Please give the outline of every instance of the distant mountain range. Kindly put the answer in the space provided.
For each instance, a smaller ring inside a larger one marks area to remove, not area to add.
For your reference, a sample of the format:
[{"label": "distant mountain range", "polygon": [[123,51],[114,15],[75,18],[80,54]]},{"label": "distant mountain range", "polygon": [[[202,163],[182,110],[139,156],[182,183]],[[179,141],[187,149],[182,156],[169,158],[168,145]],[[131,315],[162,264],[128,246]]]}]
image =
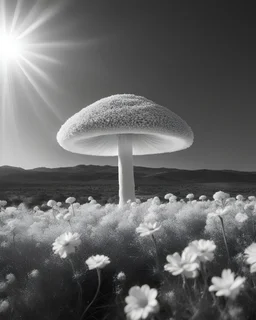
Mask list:
[{"label": "distant mountain range", "polygon": [[[73,184],[100,185],[108,185],[116,184],[118,179],[118,171],[117,167],[107,166],[81,165],[71,167],[49,168],[42,167],[28,170],[22,168],[7,166],[0,167],[0,184],[14,184],[18,185],[31,184],[47,184],[51,183],[58,184],[68,183]],[[187,170],[160,168],[134,167],[136,185],[171,185],[176,182],[177,183],[183,182],[184,183],[228,183],[235,184],[237,183],[256,184],[256,172],[244,172],[228,170]]]}]

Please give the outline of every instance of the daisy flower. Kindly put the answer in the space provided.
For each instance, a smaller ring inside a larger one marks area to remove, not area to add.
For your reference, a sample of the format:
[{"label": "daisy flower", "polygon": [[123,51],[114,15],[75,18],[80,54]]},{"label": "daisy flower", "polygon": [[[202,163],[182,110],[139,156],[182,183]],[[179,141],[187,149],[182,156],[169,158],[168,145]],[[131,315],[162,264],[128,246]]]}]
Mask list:
[{"label": "daisy flower", "polygon": [[142,223],[136,228],[136,232],[142,237],[150,235],[154,233],[160,229],[161,227],[161,225],[156,222],[154,223]]},{"label": "daisy flower", "polygon": [[214,252],[216,248],[215,242],[211,240],[207,240],[201,239],[200,240],[196,240],[192,242],[189,244],[189,248],[194,252],[195,252],[199,261],[204,262],[208,261],[212,261],[214,257]]},{"label": "daisy flower", "polygon": [[69,197],[64,201],[69,204],[73,204],[76,200],[76,198],[74,197]]},{"label": "daisy flower", "polygon": [[211,281],[212,281],[212,285],[209,287],[209,291],[216,291],[216,296],[223,296],[228,297],[231,299],[235,299],[236,297],[239,293],[246,279],[243,277],[239,276],[235,278],[235,274],[230,271],[232,270],[228,269],[224,269],[222,272],[221,277],[213,277]]},{"label": "daisy flower", "polygon": [[220,207],[215,210],[217,211],[208,214],[209,217],[223,217],[223,216],[232,212],[232,206],[227,206],[223,208]]},{"label": "daisy flower", "polygon": [[5,312],[9,309],[10,305],[8,301],[9,300],[0,300],[0,313],[4,313]]},{"label": "daisy flower", "polygon": [[53,207],[52,208],[57,205],[56,201],[54,200],[50,200],[47,202],[47,206],[49,207]]},{"label": "daisy flower", "polygon": [[96,255],[88,258],[85,262],[88,265],[89,269],[89,270],[96,269],[103,269],[106,265],[110,263],[110,261],[109,257],[102,255]]},{"label": "daisy flower", "polygon": [[197,255],[192,249],[188,247],[183,250],[181,257],[177,252],[172,255],[168,255],[166,258],[169,263],[164,266],[165,271],[171,272],[174,276],[183,274],[186,278],[194,278],[198,276],[199,263],[197,259]]},{"label": "daisy flower", "polygon": [[251,265],[250,266],[250,272],[252,273],[256,272],[256,243],[252,243],[250,246],[245,249],[245,251],[244,251],[247,264]]},{"label": "daisy flower", "polygon": [[61,258],[66,258],[70,253],[74,253],[75,252],[75,248],[79,246],[81,244],[80,235],[77,233],[72,234],[71,232],[67,232],[63,234],[56,238],[55,242],[52,244],[54,253],[57,254],[59,254]]},{"label": "daisy flower", "polygon": [[213,199],[218,202],[222,202],[228,200],[226,199],[230,198],[230,195],[229,194],[222,191],[220,191],[216,192],[213,196]]},{"label": "daisy flower", "polygon": [[126,305],[124,310],[127,315],[128,318],[132,320],[136,320],[145,319],[149,316],[159,311],[159,305],[157,300],[156,299],[158,293],[156,289],[152,289],[146,284],[140,287],[138,286],[134,286],[129,290],[129,294],[125,299]]},{"label": "daisy flower", "polygon": [[194,198],[194,194],[192,193],[189,194],[185,197],[190,201],[192,201]]}]

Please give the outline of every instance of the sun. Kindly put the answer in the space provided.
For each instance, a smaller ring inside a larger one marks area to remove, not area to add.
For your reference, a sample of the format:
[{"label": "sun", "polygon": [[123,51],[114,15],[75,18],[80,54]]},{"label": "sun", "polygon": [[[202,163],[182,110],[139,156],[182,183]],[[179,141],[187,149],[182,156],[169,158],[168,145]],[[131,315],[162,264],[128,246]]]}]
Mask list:
[{"label": "sun", "polygon": [[[60,110],[56,104],[55,95],[62,89],[58,86],[56,73],[63,67],[63,61],[59,57],[59,49],[69,49],[74,47],[73,43],[64,38],[58,39],[58,34],[55,29],[61,30],[60,26],[55,21],[55,17],[66,8],[67,3],[66,0],[43,1],[5,0],[0,0],[0,163],[4,164],[6,159],[12,157],[14,145],[20,146],[20,134],[18,128],[18,113],[21,109],[33,115],[36,119],[40,119],[43,110],[43,115],[48,115],[57,119],[61,119]],[[54,33],[51,32],[52,28],[49,26],[55,26]]]},{"label": "sun", "polygon": [[15,61],[16,61],[22,57],[24,48],[24,43],[16,37],[14,35],[6,33],[7,32],[0,31],[0,49],[1,47],[0,56],[0,60],[4,63]]}]

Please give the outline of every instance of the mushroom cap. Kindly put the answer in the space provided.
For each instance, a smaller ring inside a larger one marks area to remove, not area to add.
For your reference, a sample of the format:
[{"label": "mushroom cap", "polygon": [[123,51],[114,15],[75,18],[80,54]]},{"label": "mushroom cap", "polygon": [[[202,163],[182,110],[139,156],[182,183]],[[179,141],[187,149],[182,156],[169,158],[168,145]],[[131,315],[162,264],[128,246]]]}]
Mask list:
[{"label": "mushroom cap", "polygon": [[141,155],[167,153],[185,149],[192,145],[194,136],[192,131],[188,124],[177,115],[168,109],[157,104],[141,96],[137,96],[132,94],[119,94],[104,98],[86,107],[68,119],[61,127],[57,135],[57,142],[66,150],[76,153],[99,156],[118,156],[118,135],[124,134],[128,135],[132,139],[133,155]]}]

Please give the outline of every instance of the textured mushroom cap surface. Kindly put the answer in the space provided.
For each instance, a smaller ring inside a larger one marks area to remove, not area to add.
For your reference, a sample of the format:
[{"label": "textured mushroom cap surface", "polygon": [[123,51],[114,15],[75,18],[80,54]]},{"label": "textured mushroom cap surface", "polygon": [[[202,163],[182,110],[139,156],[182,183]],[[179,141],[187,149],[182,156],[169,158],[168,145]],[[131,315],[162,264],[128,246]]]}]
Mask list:
[{"label": "textured mushroom cap surface", "polygon": [[119,94],[104,98],[86,107],[68,119],[61,127],[57,135],[57,142],[66,150],[76,153],[100,156],[114,156],[118,155],[118,135],[123,134],[127,134],[132,139],[133,147],[133,154],[138,155],[155,154],[172,152],[188,148],[193,142],[193,132],[186,122],[167,108],[161,106],[143,97],[130,94]]}]

